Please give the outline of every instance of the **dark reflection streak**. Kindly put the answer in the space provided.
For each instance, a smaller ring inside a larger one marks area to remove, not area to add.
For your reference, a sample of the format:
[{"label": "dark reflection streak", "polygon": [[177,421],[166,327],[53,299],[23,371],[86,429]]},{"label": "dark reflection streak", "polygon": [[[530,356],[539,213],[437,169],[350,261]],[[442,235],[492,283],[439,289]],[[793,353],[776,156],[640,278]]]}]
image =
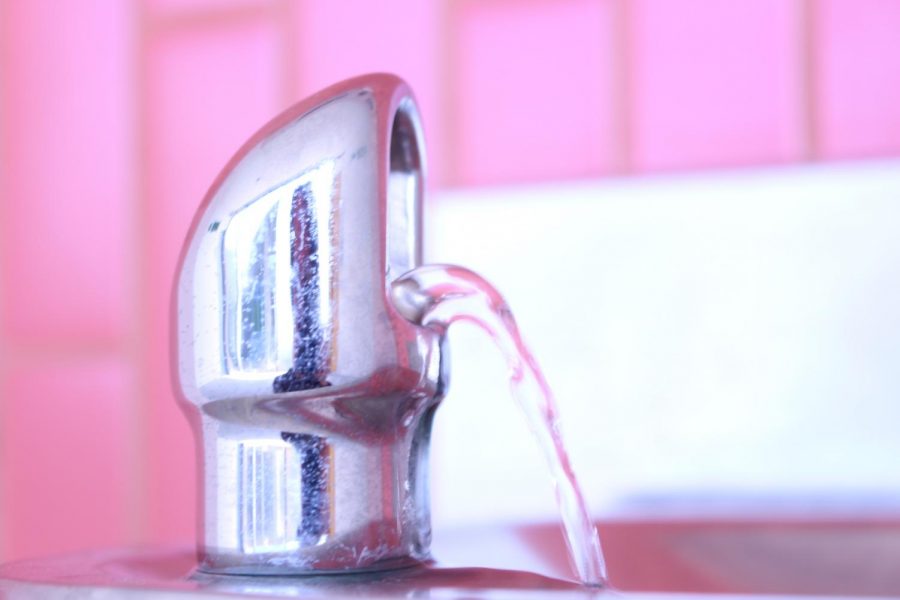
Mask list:
[{"label": "dark reflection streak", "polygon": [[320,543],[330,532],[330,521],[331,511],[329,503],[328,482],[330,467],[330,448],[324,438],[315,435],[283,432],[282,439],[291,444],[299,455],[301,470],[301,505],[300,525],[296,533],[301,546],[311,546]]},{"label": "dark reflection streak", "polygon": [[326,380],[328,351],[326,333],[320,320],[321,295],[320,291],[319,234],[315,208],[316,199],[310,184],[304,184],[297,188],[293,194],[290,214],[291,222],[290,245],[291,275],[291,289],[294,329],[293,349],[294,359],[293,366],[285,373],[275,378],[273,382],[273,391],[277,393],[307,390],[328,385]]}]

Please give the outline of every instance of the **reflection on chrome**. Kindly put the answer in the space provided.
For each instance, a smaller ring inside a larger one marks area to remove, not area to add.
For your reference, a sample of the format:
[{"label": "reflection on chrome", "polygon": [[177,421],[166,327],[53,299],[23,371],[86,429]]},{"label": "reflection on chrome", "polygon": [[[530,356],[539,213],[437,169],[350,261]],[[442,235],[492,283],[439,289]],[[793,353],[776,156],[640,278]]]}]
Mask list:
[{"label": "reflection on chrome", "polygon": [[301,514],[300,469],[296,454],[288,443],[249,440],[236,445],[236,457],[240,474],[238,493],[238,504],[241,508],[240,533],[242,550],[247,553],[283,552],[299,548],[300,544],[296,534],[300,523],[298,518]]},{"label": "reflection on chrome", "polygon": [[[327,332],[307,332],[300,330],[305,314],[316,313],[315,323],[330,323],[332,310],[331,294],[333,249],[331,231],[334,226],[334,208],[340,204],[340,199],[333,196],[336,191],[333,163],[329,162],[263,195],[236,211],[224,228],[222,257],[226,310],[224,326],[225,371],[229,373],[287,371],[295,366],[295,361],[324,360],[324,356],[309,356],[322,351],[308,336],[317,334],[320,344],[328,338]],[[306,352],[294,357],[294,350],[305,346]],[[328,227],[325,232],[319,232],[319,222]]]},{"label": "reflection on chrome", "polygon": [[447,384],[438,333],[408,322],[396,312],[387,294],[392,280],[421,264],[422,139],[416,106],[406,85],[395,77],[377,74],[344,82],[294,106],[260,131],[229,164],[204,201],[184,250],[177,290],[177,349],[180,392],[203,450],[203,523],[200,544],[201,568],[210,572],[270,574],[379,569],[413,563],[429,557],[430,529],[427,482],[427,458],[432,416]]},{"label": "reflection on chrome", "polygon": [[240,542],[243,552],[251,554],[286,552],[305,546],[314,546],[325,542],[332,529],[330,507],[328,503],[328,487],[331,468],[331,450],[324,439],[316,436],[300,434],[283,434],[283,440],[245,440],[232,446],[239,472],[238,505],[241,509],[240,522]]}]

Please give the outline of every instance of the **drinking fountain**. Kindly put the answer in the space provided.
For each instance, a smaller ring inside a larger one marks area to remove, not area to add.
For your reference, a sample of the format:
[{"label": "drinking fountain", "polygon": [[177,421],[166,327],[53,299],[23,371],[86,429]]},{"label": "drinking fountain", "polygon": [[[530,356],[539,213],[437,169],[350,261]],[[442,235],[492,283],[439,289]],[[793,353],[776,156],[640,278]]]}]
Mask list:
[{"label": "drinking fountain", "polygon": [[407,85],[391,75],[371,75],[342,82],[292,107],[256,134],[227,165],[198,211],[183,254],[176,294],[178,388],[202,448],[203,486],[200,569],[215,573],[270,574],[373,570],[412,564],[429,558],[430,530],[427,457],[432,418],[446,386],[446,364],[437,332],[411,323],[396,312],[389,296],[391,281],[421,264],[421,212],[424,171],[423,142],[417,109]]},{"label": "drinking fountain", "polygon": [[[180,597],[185,594],[410,596],[458,589],[470,597],[480,590],[584,594],[586,589],[574,582],[514,571],[436,569],[430,555],[428,453],[432,419],[448,385],[448,364],[443,325],[435,326],[429,310],[458,296],[447,285],[465,281],[465,297],[473,298],[482,280],[467,270],[450,267],[443,282],[436,267],[422,268],[422,206],[425,160],[419,115],[410,88],[394,75],[374,74],[343,81],[291,107],[262,128],[235,155],[215,181],[196,214],[183,249],[173,296],[173,359],[177,397],[196,435],[202,487],[196,554],[183,548],[97,551],[0,566],[0,598]],[[483,297],[503,306],[497,314],[503,323],[513,323],[502,299],[494,292]],[[603,577],[595,531],[593,537],[585,542],[598,553],[596,572]]]}]

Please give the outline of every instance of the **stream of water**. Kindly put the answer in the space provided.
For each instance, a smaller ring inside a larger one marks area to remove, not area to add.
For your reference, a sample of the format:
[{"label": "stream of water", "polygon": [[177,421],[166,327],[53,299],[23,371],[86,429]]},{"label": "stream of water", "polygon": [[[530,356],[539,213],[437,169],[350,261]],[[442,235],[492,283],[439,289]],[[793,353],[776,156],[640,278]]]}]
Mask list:
[{"label": "stream of water", "polygon": [[467,268],[445,265],[427,265],[410,271],[392,285],[392,294],[395,306],[404,317],[417,324],[433,328],[444,334],[451,324],[458,321],[470,321],[490,335],[505,357],[509,370],[511,392],[544,454],[550,468],[571,562],[581,581],[588,586],[603,586],[606,580],[605,566],[599,538],[562,440],[556,401],[536,361],[523,341],[512,314],[499,292],[485,280]]}]

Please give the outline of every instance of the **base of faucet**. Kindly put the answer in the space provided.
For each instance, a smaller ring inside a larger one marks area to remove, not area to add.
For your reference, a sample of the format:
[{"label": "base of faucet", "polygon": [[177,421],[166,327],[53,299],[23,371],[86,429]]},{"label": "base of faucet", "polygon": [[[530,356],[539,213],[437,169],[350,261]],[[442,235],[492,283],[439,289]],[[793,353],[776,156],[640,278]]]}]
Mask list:
[{"label": "base of faucet", "polygon": [[[431,538],[426,469],[428,441],[435,406],[415,413],[412,419],[383,431],[351,432],[314,426],[309,420],[297,420],[291,433],[278,428],[256,428],[201,415],[204,462],[203,530],[198,553],[202,571],[223,574],[265,575],[361,572],[421,564],[430,559],[429,549]],[[394,403],[379,401],[388,410]]]},{"label": "base of faucet", "polygon": [[427,554],[419,556],[399,556],[385,559],[370,563],[364,566],[336,566],[332,568],[325,566],[320,566],[312,568],[300,561],[287,560],[283,557],[271,557],[269,561],[258,564],[249,564],[241,558],[240,564],[228,564],[228,559],[205,557],[201,556],[198,560],[197,572],[212,575],[250,576],[307,576],[356,574],[405,569],[426,566],[433,562],[431,556]]}]

